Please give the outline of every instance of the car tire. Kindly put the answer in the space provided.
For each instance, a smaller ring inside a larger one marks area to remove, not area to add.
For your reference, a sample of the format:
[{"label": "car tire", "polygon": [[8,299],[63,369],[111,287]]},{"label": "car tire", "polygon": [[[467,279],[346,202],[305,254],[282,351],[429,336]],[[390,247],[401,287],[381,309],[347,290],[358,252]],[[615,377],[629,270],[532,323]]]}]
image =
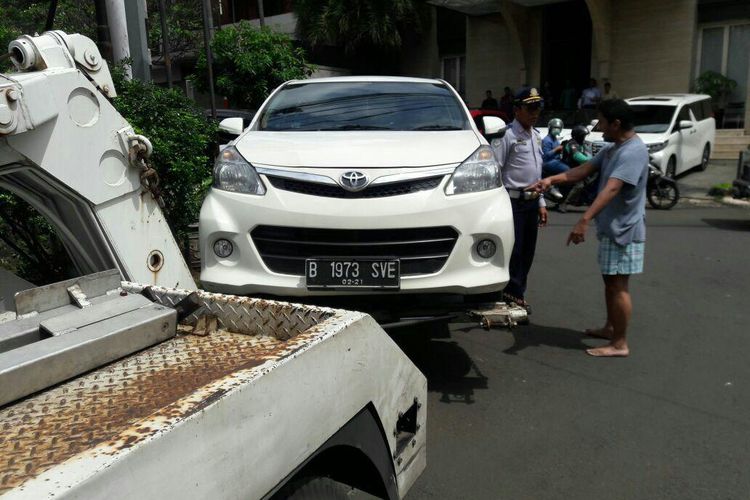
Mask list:
[{"label": "car tire", "polygon": [[292,481],[286,485],[273,496],[273,500],[317,500],[321,499],[340,500],[348,500],[353,489],[352,487],[324,476],[307,476]]},{"label": "car tire", "polygon": [[701,162],[699,166],[699,170],[701,171],[705,171],[707,169],[710,157],[710,143],[707,143],[704,147]]},{"label": "car tire", "polygon": [[676,158],[673,154],[669,159],[665,170],[665,175],[674,179],[676,175]]}]

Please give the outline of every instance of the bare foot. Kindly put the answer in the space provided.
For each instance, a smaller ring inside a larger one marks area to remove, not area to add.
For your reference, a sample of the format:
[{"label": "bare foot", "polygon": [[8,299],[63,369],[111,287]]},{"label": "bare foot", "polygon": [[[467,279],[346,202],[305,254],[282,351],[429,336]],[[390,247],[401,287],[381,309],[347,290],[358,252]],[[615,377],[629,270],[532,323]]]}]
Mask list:
[{"label": "bare foot", "polygon": [[588,329],[584,330],[584,335],[591,337],[607,339],[611,339],[613,334],[613,328],[607,326],[597,329]]},{"label": "bare foot", "polygon": [[620,348],[614,346],[610,344],[601,347],[589,349],[586,350],[587,354],[596,357],[627,357],[629,354],[629,350],[627,346]]}]

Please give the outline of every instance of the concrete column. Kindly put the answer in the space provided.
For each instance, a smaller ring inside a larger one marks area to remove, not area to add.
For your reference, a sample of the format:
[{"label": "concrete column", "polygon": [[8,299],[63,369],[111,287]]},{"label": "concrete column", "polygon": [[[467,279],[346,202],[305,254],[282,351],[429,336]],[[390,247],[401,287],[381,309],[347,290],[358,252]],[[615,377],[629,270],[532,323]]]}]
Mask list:
[{"label": "concrete column", "polygon": [[520,84],[529,83],[530,76],[528,71],[529,65],[529,55],[528,30],[522,29],[528,25],[528,16],[524,7],[519,6],[508,0],[502,0],[500,6],[500,10],[511,38],[521,57],[521,64],[519,67]]},{"label": "concrete column", "polygon": [[596,78],[602,80],[608,80],[610,77],[610,65],[612,45],[612,17],[611,0],[586,0],[592,22],[592,55],[591,74]]},{"label": "concrete column", "polygon": [[128,41],[133,62],[133,75],[138,79],[145,82],[150,82],[151,78],[150,69],[151,63],[146,30],[146,18],[147,12],[145,0],[128,0],[125,5],[126,15],[128,20],[127,27],[127,31]]},{"label": "concrete column", "polygon": [[744,124],[744,135],[750,135],[750,64],[748,70],[748,77],[746,80],[747,84],[746,89],[745,109]]},{"label": "concrete column", "polygon": [[[110,31],[113,61],[117,63],[125,59],[130,58],[130,51],[126,13],[124,0],[106,0],[106,5],[107,19]],[[129,64],[125,68],[126,78],[132,78],[132,70]]]}]

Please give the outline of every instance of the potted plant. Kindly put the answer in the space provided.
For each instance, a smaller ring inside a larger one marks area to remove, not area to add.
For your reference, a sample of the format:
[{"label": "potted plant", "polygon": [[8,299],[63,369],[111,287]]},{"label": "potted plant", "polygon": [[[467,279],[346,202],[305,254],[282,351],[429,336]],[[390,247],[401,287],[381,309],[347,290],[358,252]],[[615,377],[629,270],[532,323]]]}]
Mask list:
[{"label": "potted plant", "polygon": [[712,98],[715,116],[717,123],[721,123],[721,119],[727,104],[727,99],[730,94],[737,86],[737,82],[715,71],[703,71],[695,81],[695,92],[710,95]]}]

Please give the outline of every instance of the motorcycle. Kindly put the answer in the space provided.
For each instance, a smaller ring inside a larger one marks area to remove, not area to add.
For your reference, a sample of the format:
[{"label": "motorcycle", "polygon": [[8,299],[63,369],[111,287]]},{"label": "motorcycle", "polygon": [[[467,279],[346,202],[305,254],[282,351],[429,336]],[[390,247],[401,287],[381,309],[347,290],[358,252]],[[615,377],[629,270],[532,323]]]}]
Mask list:
[{"label": "motorcycle", "polygon": [[[675,180],[664,173],[650,161],[648,166],[649,170],[646,189],[648,203],[655,209],[666,210],[670,209],[676,205],[680,197],[679,189]],[[598,171],[587,178],[575,184],[565,197],[559,200],[550,200],[558,203],[556,209],[564,212],[566,206],[587,206],[591,204],[596,196],[596,184],[598,184]]]},{"label": "motorcycle", "polygon": [[650,160],[649,165],[649,171],[647,183],[647,199],[650,205],[655,209],[660,209],[665,210],[670,209],[676,205],[680,197],[679,190],[676,181],[672,178],[662,173]]}]

